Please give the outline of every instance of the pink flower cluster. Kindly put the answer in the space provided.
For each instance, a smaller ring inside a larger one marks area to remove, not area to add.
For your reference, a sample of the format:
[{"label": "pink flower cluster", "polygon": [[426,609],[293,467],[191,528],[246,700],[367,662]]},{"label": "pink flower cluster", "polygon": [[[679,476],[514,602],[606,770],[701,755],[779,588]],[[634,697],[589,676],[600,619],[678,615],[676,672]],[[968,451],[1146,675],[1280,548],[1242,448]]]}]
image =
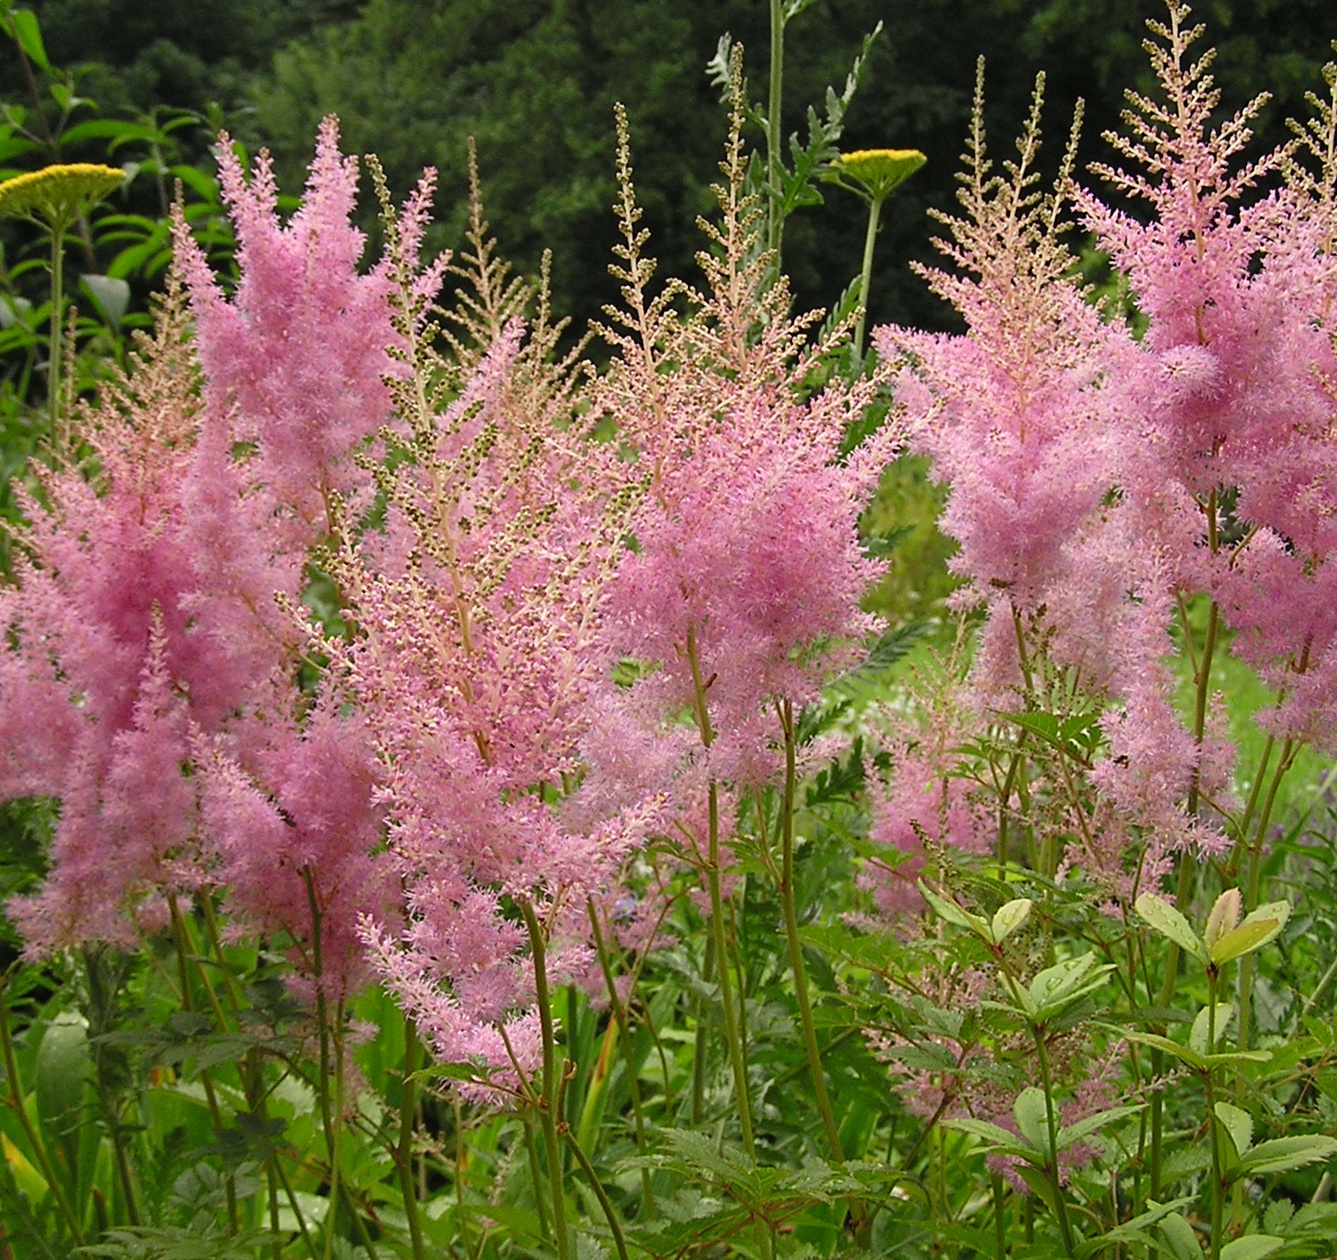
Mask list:
[{"label": "pink flower cluster", "polygon": [[[964,315],[969,333],[955,338],[886,327],[875,335],[882,355],[902,365],[899,390],[916,444],[951,488],[942,526],[961,543],[953,567],[970,581],[963,598],[985,605],[988,620],[971,679],[980,710],[1013,712],[1045,701],[1044,667],[1057,667],[1106,708],[1104,756],[1090,776],[1111,809],[1085,858],[1113,872],[1133,835],[1150,838],[1150,878],[1175,849],[1220,847],[1219,812],[1228,800],[1232,750],[1210,725],[1188,729],[1172,704],[1171,625],[1180,606],[1199,595],[1212,600],[1232,632],[1231,648],[1277,689],[1278,703],[1262,720],[1278,736],[1336,748],[1334,573],[1334,298],[1337,294],[1332,105],[1319,102],[1307,155],[1289,147],[1240,166],[1254,106],[1220,125],[1206,59],[1193,59],[1186,10],[1174,3],[1150,46],[1162,96],[1131,98],[1127,136],[1108,137],[1134,170],[1096,169],[1118,192],[1143,203],[1140,213],[1110,204],[1064,176],[1055,192],[1043,194],[1037,183],[1038,103],[1015,160],[995,174],[986,157],[978,115],[961,196],[965,214],[945,220],[952,236],[942,247],[958,272],[928,271],[929,284]],[[1087,299],[1062,236],[1068,200],[1134,296],[1145,331]]]},{"label": "pink flower cluster", "polygon": [[[0,593],[0,619],[11,639],[0,660],[0,727],[5,733],[0,795],[50,795],[62,803],[50,874],[38,895],[10,906],[34,953],[93,939],[130,944],[139,930],[161,924],[166,896],[223,887],[234,930],[289,934],[308,977],[321,950],[321,980],[334,995],[359,987],[367,974],[353,926],[360,911],[389,907],[396,889],[390,864],[372,856],[383,825],[371,791],[381,775],[362,718],[345,714],[345,690],[334,672],[314,692],[298,685],[310,631],[294,610],[308,582],[313,549],[332,533],[331,505],[362,494],[352,457],[389,418],[392,329],[385,268],[359,273],[364,237],[351,223],[357,164],[340,156],[333,120],[321,129],[304,206],[286,226],[279,223],[269,158],[261,155],[250,183],[223,136],[220,157],[224,194],[237,229],[240,277],[234,296],[226,298],[183,224],[176,231],[178,281],[160,314],[157,340],[79,426],[90,472],[68,460],[41,474],[43,496],[30,499],[17,582]],[[429,189],[423,186],[407,217],[420,220]]]}]

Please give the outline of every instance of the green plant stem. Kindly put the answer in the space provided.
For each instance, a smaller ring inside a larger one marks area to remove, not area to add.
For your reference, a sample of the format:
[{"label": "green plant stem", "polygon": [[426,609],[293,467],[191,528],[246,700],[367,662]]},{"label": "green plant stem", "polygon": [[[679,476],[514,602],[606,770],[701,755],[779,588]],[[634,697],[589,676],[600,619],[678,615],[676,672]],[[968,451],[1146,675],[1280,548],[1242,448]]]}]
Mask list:
[{"label": "green plant stem", "polygon": [[712,780],[708,789],[708,840],[707,881],[711,907],[711,929],[715,944],[716,967],[725,1026],[726,1040],[734,1081],[744,1148],[749,1158],[755,1161],[755,1139],[745,1067],[730,974],[723,902],[721,890],[719,849],[719,812],[717,784]]},{"label": "green plant stem", "polygon": [[[609,997],[613,1018],[617,1023],[619,1045],[622,1051],[633,1114],[635,1136],[638,1154],[643,1158],[648,1155],[644,1116],[634,1052],[631,1040],[628,1012],[618,993],[601,927],[593,900],[588,899],[587,908],[597,955]],[[644,1219],[653,1214],[653,1197],[649,1168],[641,1166],[642,1199],[641,1218]]]},{"label": "green plant stem", "polygon": [[1004,1213],[1005,1201],[1005,1185],[1001,1173],[991,1173],[991,1187],[993,1203],[993,1219],[996,1260],[1008,1260],[1006,1222]]},{"label": "green plant stem", "polygon": [[[1204,1074],[1211,1162],[1210,1241],[1210,1260],[1219,1260],[1222,1244],[1224,1199],[1226,1187],[1224,1182],[1219,1121],[1215,1113],[1216,1091],[1216,1070],[1210,1067]],[[1209,966],[1207,971],[1208,985],[1208,1053],[1214,1053],[1216,1048],[1216,1011],[1218,991],[1218,975],[1215,966]]]},{"label": "green plant stem", "polygon": [[323,1252],[326,1260],[332,1256],[338,1200],[340,1196],[339,1125],[342,1107],[340,1098],[335,1106],[331,1105],[329,1083],[331,1074],[330,1031],[327,1004],[324,988],[321,913],[316,892],[313,873],[309,865],[302,868],[311,920],[311,945],[319,1044],[319,1071],[318,1096],[329,1164],[329,1205],[327,1210]]},{"label": "green plant stem", "polygon": [[[169,911],[176,945],[182,1010],[189,1011],[195,1009],[189,974],[190,942],[184,918],[175,894],[168,894]],[[210,1070],[204,1067],[199,1073],[216,1133],[221,1134],[223,1130],[222,1116]],[[239,1229],[239,1209],[234,1176],[230,1172],[223,1179],[230,1234],[235,1235]],[[120,1161],[119,1145],[113,1131],[113,1145]],[[215,1012],[219,1019],[221,1028],[221,1012]]]},{"label": "green plant stem", "polygon": [[534,974],[536,1003],[540,1019],[543,1063],[541,1088],[538,1109],[544,1140],[558,1260],[570,1260],[571,1250],[567,1219],[558,1128],[560,1104],[560,1083],[556,1060],[556,1046],[546,966],[546,947],[542,929],[532,903],[521,900],[520,907],[530,940]]},{"label": "green plant stem", "polygon": [[529,1117],[525,1117],[523,1124],[531,1181],[534,1192],[542,1239],[545,1245],[550,1246],[552,1242],[552,1233],[542,1175],[533,1133],[533,1127]]},{"label": "green plant stem", "polygon": [[[717,783],[712,779],[708,788],[708,850],[706,862],[707,887],[711,905],[711,929],[727,1045],[734,1081],[744,1148],[749,1158],[755,1162],[755,1140],[738,1016],[734,1005],[720,876],[719,807]],[[696,645],[694,626],[688,628],[686,651],[694,686],[695,715],[703,746],[709,750],[714,738],[706,696],[708,684],[703,677]]]},{"label": "green plant stem", "polygon": [[825,1079],[813,1018],[806,971],[799,934],[795,882],[795,857],[796,735],[792,702],[786,699],[778,703],[777,708],[784,740],[785,772],[782,795],[780,825],[782,856],[780,887],[782,911],[793,981],[810,1076],[832,1159],[841,1164],[845,1158]]},{"label": "green plant stem", "polygon": [[[705,998],[698,995],[695,1002],[696,1016],[696,1025],[692,1071],[690,1116],[693,1128],[699,1128],[704,1118],[705,1081],[709,1046],[709,1033]],[[703,982],[709,982],[714,972],[715,939],[713,934],[707,934],[703,953],[701,975]]]},{"label": "green plant stem", "polygon": [[79,1223],[57,1178],[45,1147],[24,1106],[21,1080],[8,1021],[8,1005],[5,994],[16,964],[0,977],[0,1052],[3,1056],[7,1089],[5,1102],[16,1117],[54,1199],[58,1211],[78,1246],[82,1246],[84,1239]]},{"label": "green plant stem", "polygon": [[1075,1256],[1075,1243],[1059,1170],[1059,1159],[1057,1146],[1058,1120],[1053,1098],[1052,1080],[1043,1028],[1037,1025],[1032,1025],[1045,1100],[1049,1148],[1047,1154],[1047,1170],[1053,1187],[1058,1220],[1066,1254],[1071,1258]]},{"label": "green plant stem", "polygon": [[[274,1175],[277,1177],[283,1188],[308,1254],[312,1260],[317,1260],[316,1246],[311,1236],[303,1213],[291,1182],[279,1161],[274,1161],[272,1166]],[[273,1221],[277,1221],[277,1209],[271,1213]]]},{"label": "green plant stem", "polygon": [[862,360],[871,286],[872,267],[883,198],[869,198],[869,212],[863,254],[859,295],[860,312],[854,329],[853,340],[854,353],[857,360]]},{"label": "green plant stem", "polygon": [[775,253],[774,265],[777,272],[782,272],[780,253],[782,244],[783,222],[779,200],[782,186],[781,171],[783,137],[782,102],[785,21],[782,0],[769,0],[770,40],[770,53],[766,137],[767,145],[768,219],[767,248]]},{"label": "green plant stem", "polygon": [[50,274],[51,284],[50,342],[48,364],[48,418],[50,439],[58,444],[58,449],[64,451],[65,443],[59,439],[60,398],[64,342],[63,311],[63,259],[64,229],[54,225],[50,229],[51,243]]},{"label": "green plant stem", "polygon": [[[1287,738],[1284,743],[1255,823],[1254,839],[1249,848],[1248,864],[1244,896],[1245,912],[1257,909],[1260,893],[1262,855],[1266,836],[1282,781],[1294,762],[1299,746],[1295,740]],[[1240,959],[1239,990],[1238,1049],[1245,1052],[1249,1047],[1252,1015],[1252,984],[1254,972],[1254,959],[1251,953]]]},{"label": "green plant stem", "polygon": [[567,1128],[563,1134],[574,1155],[577,1162],[584,1173],[602,1209],[613,1237],[620,1260],[629,1260],[624,1236],[616,1209],[609,1198],[597,1173],[573,1133]]},{"label": "green plant stem", "polygon": [[396,1152],[396,1161],[405,1213],[407,1217],[414,1260],[425,1260],[426,1254],[413,1175],[413,1140],[418,1101],[418,1089],[414,1074],[417,1070],[420,1044],[413,1021],[405,1016],[405,1046],[399,1117],[399,1136]]}]

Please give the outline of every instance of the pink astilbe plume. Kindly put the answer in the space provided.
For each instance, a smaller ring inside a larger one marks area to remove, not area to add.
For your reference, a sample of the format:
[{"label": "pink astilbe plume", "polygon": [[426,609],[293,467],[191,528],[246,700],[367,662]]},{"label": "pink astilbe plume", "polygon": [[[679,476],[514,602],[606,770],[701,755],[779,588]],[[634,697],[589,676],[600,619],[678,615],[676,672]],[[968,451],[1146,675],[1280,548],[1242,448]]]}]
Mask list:
[{"label": "pink astilbe plume", "polygon": [[[1224,842],[1205,803],[1221,811],[1229,801],[1230,748],[1198,718],[1188,725],[1173,706],[1170,625],[1188,598],[1207,595],[1236,632],[1233,647],[1282,694],[1272,729],[1322,744],[1335,738],[1324,685],[1332,658],[1331,572],[1333,363],[1331,304],[1334,291],[1332,108],[1316,101],[1320,118],[1305,132],[1323,170],[1307,174],[1288,147],[1241,166],[1238,160],[1259,102],[1218,126],[1208,57],[1192,59],[1186,8],[1173,3],[1147,46],[1162,90],[1157,99],[1131,95],[1127,137],[1108,137],[1135,170],[1095,169],[1145,209],[1138,218],[1062,178],[1056,192],[1042,196],[1031,170],[1038,135],[1034,115],[1020,144],[1020,159],[994,177],[985,159],[978,110],[961,196],[965,215],[947,220],[953,240],[942,247],[961,272],[928,272],[930,284],[966,316],[968,335],[938,338],[893,327],[877,334],[881,352],[903,363],[900,392],[918,444],[951,486],[943,527],[962,543],[955,564],[989,614],[973,674],[981,701],[1009,712],[1044,701],[1040,674],[1055,665],[1104,711],[1104,755],[1090,772],[1110,824],[1087,853],[1111,888],[1120,885],[1114,857],[1129,845],[1128,825],[1149,838],[1144,879],[1163,871],[1166,854],[1187,847],[1216,849]],[[1085,299],[1061,236],[1067,194],[1133,293],[1147,329],[1139,339],[1117,311],[1107,320]]]},{"label": "pink astilbe plume", "polygon": [[77,426],[89,454],[84,467],[58,455],[51,467],[37,467],[42,497],[21,497],[29,524],[19,531],[14,585],[0,592],[0,620],[8,637],[0,662],[0,798],[42,794],[63,803],[52,851],[53,872],[36,895],[9,904],[31,953],[39,954],[87,940],[129,943],[146,919],[155,926],[162,895],[197,885],[193,792],[183,773],[189,759],[188,693],[220,664],[215,654],[189,636],[181,601],[195,582],[180,494],[197,422],[197,373],[186,337],[183,293],[175,276],[160,307],[155,339],[140,338],[127,374],[110,382],[96,407],[83,409]]},{"label": "pink astilbe plume", "polygon": [[857,518],[899,436],[893,423],[854,453],[841,457],[841,442],[872,399],[874,381],[804,388],[829,346],[808,342],[814,316],[793,317],[785,280],[770,284],[758,241],[759,211],[742,191],[743,151],[735,127],[719,195],[722,224],[707,228],[711,250],[699,256],[708,283],[701,294],[672,283],[654,300],[646,292],[653,268],[640,252],[646,239],[632,195],[622,123],[621,267],[624,302],[604,332],[618,356],[592,391],[596,412],[609,417],[646,488],[630,519],[631,545],[610,588],[599,644],[611,678],[616,661],[634,661],[635,677],[629,688],[606,685],[602,718],[624,732],[617,751],[588,745],[592,769],[582,795],[611,802],[626,781],[626,753],[633,749],[655,766],[652,777],[686,821],[700,810],[707,783],[753,786],[773,780],[784,766],[781,711],[792,713],[815,698],[823,680],[860,657],[874,623],[858,603],[881,569],[860,550]]},{"label": "pink astilbe plume", "polygon": [[[339,156],[333,121],[322,130],[303,209],[282,226],[267,158],[262,157],[250,186],[225,145],[222,180],[240,240],[238,292],[226,298],[178,219],[177,262],[155,342],[78,425],[93,475],[65,464],[44,475],[43,501],[31,501],[17,586],[2,596],[12,646],[0,662],[7,680],[0,724],[16,727],[11,701],[28,707],[23,753],[4,761],[5,793],[42,793],[62,801],[51,876],[35,900],[16,909],[34,951],[100,938],[127,944],[163,895],[221,886],[232,932],[287,933],[300,970],[342,999],[366,979],[356,921],[363,912],[390,913],[398,882],[391,862],[375,854],[384,822],[373,798],[380,767],[361,719],[345,714],[347,695],[333,674],[314,693],[300,681],[312,628],[294,610],[308,583],[314,551],[332,536],[336,504],[351,512],[370,497],[354,458],[390,414],[384,375],[397,369],[386,266],[365,275],[357,270],[364,239],[351,224],[356,165]],[[435,289],[440,271],[415,267],[431,186],[426,179],[403,212],[405,246],[422,290]]]},{"label": "pink astilbe plume", "polygon": [[555,806],[580,771],[578,743],[591,718],[584,704],[602,662],[592,648],[605,586],[621,544],[630,471],[614,443],[593,441],[574,395],[570,371],[549,361],[550,331],[541,323],[529,331],[517,320],[481,330],[491,344],[448,365],[431,348],[425,301],[402,268],[396,322],[408,375],[394,383],[398,420],[386,437],[395,458],[375,470],[386,504],[384,529],[346,540],[335,570],[362,635],[345,652],[351,678],[384,762],[380,798],[389,819],[390,849],[404,886],[404,923],[385,915],[368,915],[362,928],[376,966],[440,1059],[481,1061],[496,1071],[534,1070],[538,1045],[530,941],[512,909],[517,901],[532,905],[545,933],[549,976],[556,982],[589,972],[587,898],[613,886],[640,827],[629,813],[585,827],[569,825]]},{"label": "pink astilbe plume", "polygon": [[[220,142],[221,180],[238,239],[236,293],[226,297],[180,219],[176,226],[205,381],[202,429],[184,491],[199,584],[185,601],[201,638],[226,645],[230,672],[195,715],[207,843],[235,930],[285,932],[294,939],[299,970],[318,977],[329,997],[345,998],[367,978],[355,926],[362,913],[388,914],[396,892],[393,866],[384,855],[373,859],[384,821],[372,795],[381,778],[375,748],[361,718],[339,716],[347,700],[343,684],[328,671],[315,701],[296,686],[312,628],[295,612],[317,548],[328,547],[343,515],[357,516],[371,501],[370,479],[356,461],[391,415],[387,378],[397,372],[388,255],[368,271],[359,270],[366,237],[353,224],[358,163],[339,154],[337,122],[331,117],[321,127],[302,205],[285,225],[277,214],[277,193],[268,154],[260,154],[249,184],[226,136]],[[400,260],[414,270],[413,284],[434,293],[441,268],[418,269],[417,254],[434,184],[429,171],[403,210]]]}]

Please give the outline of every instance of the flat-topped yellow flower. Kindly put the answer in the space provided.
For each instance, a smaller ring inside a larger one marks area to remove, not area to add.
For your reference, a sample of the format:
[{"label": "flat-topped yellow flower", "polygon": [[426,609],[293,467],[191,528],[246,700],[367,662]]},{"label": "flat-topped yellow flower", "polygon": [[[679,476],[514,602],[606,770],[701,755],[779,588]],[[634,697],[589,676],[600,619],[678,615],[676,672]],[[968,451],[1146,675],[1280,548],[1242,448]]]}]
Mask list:
[{"label": "flat-topped yellow flower", "polygon": [[847,188],[880,203],[901,183],[926,163],[926,156],[921,151],[912,149],[868,149],[842,154],[833,162],[829,178]]},{"label": "flat-topped yellow flower", "polygon": [[52,164],[40,170],[20,175],[0,183],[0,216],[20,218],[38,222],[57,232],[62,231],[123,183],[126,174],[122,170],[97,163]]},{"label": "flat-topped yellow flower", "polygon": [[914,149],[867,149],[839,155],[821,172],[822,178],[843,187],[861,197],[868,204],[869,213],[859,291],[861,309],[854,327],[853,346],[856,358],[862,359],[875,244],[881,209],[890,193],[927,162],[926,154]]}]

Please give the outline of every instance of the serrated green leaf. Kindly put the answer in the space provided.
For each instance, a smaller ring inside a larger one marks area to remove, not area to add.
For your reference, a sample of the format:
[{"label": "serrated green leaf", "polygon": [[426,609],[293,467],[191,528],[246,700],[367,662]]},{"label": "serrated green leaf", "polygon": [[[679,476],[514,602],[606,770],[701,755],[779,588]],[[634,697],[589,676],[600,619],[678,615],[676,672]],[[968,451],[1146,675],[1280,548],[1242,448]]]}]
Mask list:
[{"label": "serrated green leaf", "polygon": [[1241,1171],[1245,1174],[1273,1174],[1285,1172],[1337,1156],[1337,1139],[1324,1135],[1305,1135],[1268,1140],[1255,1146],[1241,1159]]},{"label": "serrated green leaf", "polygon": [[1182,914],[1167,901],[1153,893],[1143,893],[1136,900],[1135,909],[1140,917],[1154,929],[1205,965],[1209,962],[1206,948]]},{"label": "serrated green leaf", "polygon": [[1279,1233],[1287,1228],[1295,1213],[1295,1206],[1289,1199],[1277,1198],[1268,1203],[1263,1213],[1263,1232],[1269,1234]]}]

